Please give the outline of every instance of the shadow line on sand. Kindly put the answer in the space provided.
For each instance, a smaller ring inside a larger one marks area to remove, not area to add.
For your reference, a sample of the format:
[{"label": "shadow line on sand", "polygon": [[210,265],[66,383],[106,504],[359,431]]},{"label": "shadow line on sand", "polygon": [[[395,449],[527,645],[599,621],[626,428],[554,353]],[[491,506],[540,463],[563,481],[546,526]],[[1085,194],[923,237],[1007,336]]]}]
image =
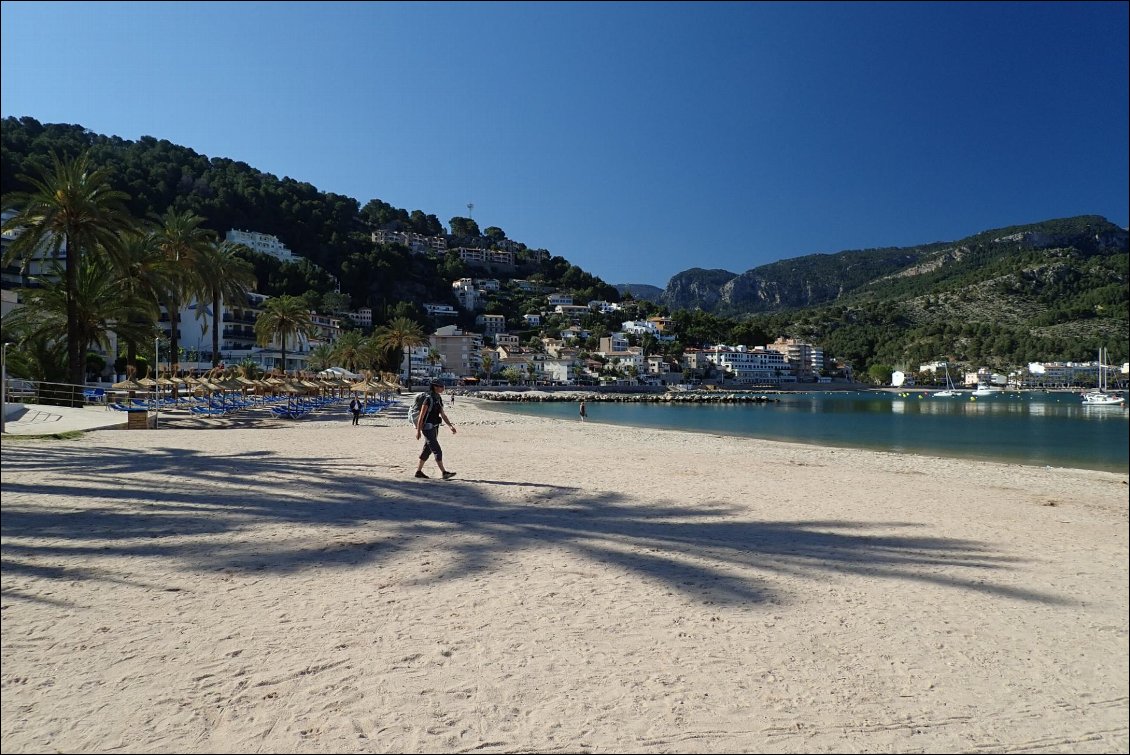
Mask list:
[{"label": "shadow line on sand", "polygon": [[[0,512],[5,574],[26,574],[49,579],[76,579],[74,569],[55,575],[36,566],[43,558],[81,555],[167,558],[183,571],[218,570],[285,573],[320,567],[346,568],[377,563],[419,549],[447,551],[453,564],[425,582],[490,572],[498,558],[529,548],[563,548],[589,561],[605,563],[710,603],[757,603],[788,600],[784,580],[853,573],[888,579],[918,581],[1018,600],[1063,605],[1067,598],[990,582],[988,577],[1020,562],[976,542],[905,531],[922,527],[892,522],[734,520],[735,507],[724,504],[699,505],[631,499],[617,493],[590,493],[577,488],[512,481],[465,479],[454,485],[341,473],[356,466],[336,459],[260,451],[215,455],[177,447],[145,451],[60,444],[2,448],[3,502]],[[494,486],[532,487],[532,500],[501,500],[490,493]],[[304,525],[292,538],[277,538],[277,525]],[[276,533],[269,544],[253,536],[263,526]]]}]

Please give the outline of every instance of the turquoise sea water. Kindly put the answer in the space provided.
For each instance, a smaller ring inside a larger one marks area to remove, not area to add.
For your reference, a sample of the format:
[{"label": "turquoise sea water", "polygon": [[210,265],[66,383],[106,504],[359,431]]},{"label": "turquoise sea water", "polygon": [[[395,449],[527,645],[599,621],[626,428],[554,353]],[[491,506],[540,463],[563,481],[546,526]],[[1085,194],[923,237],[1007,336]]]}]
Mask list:
[{"label": "turquoise sea water", "polygon": [[[1044,466],[1078,468],[1127,473],[1130,469],[1130,414],[1125,407],[1083,407],[1078,395],[1066,393],[1004,393],[987,397],[931,398],[919,393],[899,394],[880,392],[811,392],[779,395],[779,404],[683,404],[588,402],[588,421],[687,431],[716,433],[831,446],[853,447]],[[484,402],[489,408],[532,415],[558,417],[578,421],[576,402]]]}]

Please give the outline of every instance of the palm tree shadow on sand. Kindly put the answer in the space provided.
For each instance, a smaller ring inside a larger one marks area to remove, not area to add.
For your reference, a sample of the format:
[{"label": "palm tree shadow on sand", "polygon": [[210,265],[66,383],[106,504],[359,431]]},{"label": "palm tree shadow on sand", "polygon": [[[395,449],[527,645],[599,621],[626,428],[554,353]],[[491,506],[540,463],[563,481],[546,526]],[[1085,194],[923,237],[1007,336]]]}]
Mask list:
[{"label": "palm tree shadow on sand", "polygon": [[[286,573],[327,566],[345,568],[379,563],[422,547],[447,550],[452,564],[430,581],[489,573],[498,558],[516,550],[556,548],[666,585],[670,589],[710,603],[756,603],[787,600],[785,578],[845,574],[924,582],[1026,601],[1065,603],[1065,598],[991,583],[987,577],[1018,562],[974,541],[915,534],[921,525],[892,522],[813,521],[771,522],[734,518],[736,508],[718,504],[687,505],[658,500],[641,503],[623,496],[531,482],[466,479],[449,483],[367,476],[353,463],[332,458],[302,458],[262,451],[216,455],[175,448],[137,452],[125,447],[96,449],[63,445],[38,447],[12,445],[3,449],[3,571],[75,580],[73,569],[53,574],[36,565],[52,555],[142,556],[168,558],[187,571],[216,570]],[[322,542],[276,545],[255,542],[256,527],[279,524],[313,525],[332,530]],[[47,508],[26,500],[28,496],[61,498],[67,506]],[[529,489],[526,495],[501,499],[490,492],[496,487]]]}]

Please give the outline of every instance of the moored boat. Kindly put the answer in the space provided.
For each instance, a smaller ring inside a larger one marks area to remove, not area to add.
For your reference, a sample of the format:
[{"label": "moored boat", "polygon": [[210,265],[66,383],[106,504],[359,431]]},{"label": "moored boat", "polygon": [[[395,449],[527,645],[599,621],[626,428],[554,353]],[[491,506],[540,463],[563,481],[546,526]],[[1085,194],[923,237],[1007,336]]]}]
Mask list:
[{"label": "moored boat", "polygon": [[1105,349],[1100,348],[1098,363],[1098,379],[1096,388],[1083,394],[1082,403],[1088,406],[1121,406],[1126,401],[1124,397],[1107,391],[1106,370],[1104,363]]}]

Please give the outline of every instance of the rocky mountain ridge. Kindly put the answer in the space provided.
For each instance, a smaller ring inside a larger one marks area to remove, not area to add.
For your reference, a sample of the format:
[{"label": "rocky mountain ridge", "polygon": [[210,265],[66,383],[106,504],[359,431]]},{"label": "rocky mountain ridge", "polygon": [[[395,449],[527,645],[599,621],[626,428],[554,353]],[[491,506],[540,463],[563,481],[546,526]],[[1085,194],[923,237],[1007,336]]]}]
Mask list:
[{"label": "rocky mountain ridge", "polygon": [[885,282],[930,277],[938,290],[946,290],[948,281],[978,277],[978,270],[988,265],[998,267],[1011,257],[1032,267],[1031,253],[1045,252],[1047,261],[1064,256],[1081,259],[1112,254],[1127,254],[1129,234],[1100,216],[1081,216],[1016,227],[991,230],[954,242],[939,242],[912,247],[845,251],[834,254],[816,254],[767,264],[739,273],[718,269],[693,268],[672,276],[658,301],[672,309],[696,309],[728,316],[782,311],[832,303],[867,291],[878,292]]}]

